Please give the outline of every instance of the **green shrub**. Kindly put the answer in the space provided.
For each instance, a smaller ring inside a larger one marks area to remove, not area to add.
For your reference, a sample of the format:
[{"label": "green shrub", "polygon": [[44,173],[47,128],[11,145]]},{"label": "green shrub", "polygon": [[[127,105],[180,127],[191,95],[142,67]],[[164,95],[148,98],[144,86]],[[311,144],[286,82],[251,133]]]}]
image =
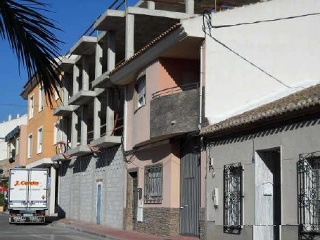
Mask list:
[{"label": "green shrub", "polygon": [[0,206],[4,206],[5,205],[5,201],[4,194],[0,194]]}]

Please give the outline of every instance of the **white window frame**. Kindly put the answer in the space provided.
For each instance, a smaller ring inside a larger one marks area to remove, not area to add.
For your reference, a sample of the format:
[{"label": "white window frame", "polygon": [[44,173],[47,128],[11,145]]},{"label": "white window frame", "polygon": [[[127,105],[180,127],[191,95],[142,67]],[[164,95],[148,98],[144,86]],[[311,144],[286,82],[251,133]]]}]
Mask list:
[{"label": "white window frame", "polygon": [[16,154],[18,154],[20,146],[19,147],[20,143],[20,139],[18,136],[16,139],[16,148],[15,146],[16,150]]},{"label": "white window frame", "polygon": [[37,133],[37,151],[38,155],[40,153],[42,153],[43,145],[43,128],[42,126],[38,128]]},{"label": "white window frame", "polygon": [[135,93],[136,97],[135,102],[135,110],[137,110],[142,107],[146,105],[146,75],[144,74],[138,78],[135,84]]},{"label": "white window frame", "polygon": [[32,119],[34,115],[34,94],[32,94],[29,98],[29,119]]},{"label": "white window frame", "polygon": [[33,138],[32,134],[29,134],[28,137],[28,146],[27,153],[27,157],[30,158],[32,157],[32,144]]},{"label": "white window frame", "polygon": [[39,94],[38,101],[39,99],[38,104],[38,112],[39,112],[43,111],[44,107],[44,90],[43,86],[39,86]]}]

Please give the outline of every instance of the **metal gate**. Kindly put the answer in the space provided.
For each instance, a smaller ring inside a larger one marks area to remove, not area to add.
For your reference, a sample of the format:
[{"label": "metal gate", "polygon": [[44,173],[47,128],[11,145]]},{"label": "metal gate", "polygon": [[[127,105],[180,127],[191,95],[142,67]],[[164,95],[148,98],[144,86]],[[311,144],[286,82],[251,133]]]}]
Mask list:
[{"label": "metal gate", "polygon": [[101,184],[97,184],[97,195],[96,210],[97,211],[96,218],[96,223],[99,224],[101,223],[101,198],[102,186]]},{"label": "metal gate", "polygon": [[138,181],[137,172],[133,172],[131,176],[132,176],[133,190],[132,207],[132,230],[136,230],[137,221],[137,217],[138,201],[139,194],[138,189]]},{"label": "metal gate", "polygon": [[306,154],[301,154],[297,163],[298,185],[298,201],[300,233],[300,238],[303,234],[305,237],[300,239],[314,239],[313,236],[320,234],[320,173],[320,152],[316,152],[312,153]]},{"label": "metal gate", "polygon": [[182,235],[199,236],[199,221],[200,209],[201,191],[200,178],[201,174],[200,153],[200,142],[198,138],[189,138],[182,142],[180,169],[180,234]]}]

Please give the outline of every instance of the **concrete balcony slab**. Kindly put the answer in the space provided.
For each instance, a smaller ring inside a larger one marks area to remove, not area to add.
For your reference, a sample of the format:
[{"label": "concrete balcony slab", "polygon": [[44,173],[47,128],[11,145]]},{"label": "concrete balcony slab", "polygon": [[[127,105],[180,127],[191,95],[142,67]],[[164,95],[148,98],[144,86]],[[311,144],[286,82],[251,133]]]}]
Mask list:
[{"label": "concrete balcony slab", "polygon": [[67,155],[64,156],[63,154],[57,154],[55,155],[50,159],[54,162],[59,161],[69,161],[72,159]]},{"label": "concrete balcony slab", "polygon": [[62,105],[58,106],[53,112],[53,115],[56,116],[68,116],[80,106],[74,105],[70,105],[64,106],[66,105]]},{"label": "concrete balcony slab", "polygon": [[66,153],[68,156],[77,156],[77,157],[89,154],[91,153],[91,149],[86,145],[84,146],[80,145],[74,148],[69,149]]},{"label": "concrete balcony slab", "polygon": [[109,72],[106,72],[104,73],[97,78],[92,82],[92,87],[95,88],[103,88],[110,87],[112,86],[112,82],[110,80],[109,76]]},{"label": "concrete balcony slab", "polygon": [[104,136],[90,142],[90,145],[96,147],[102,147],[100,148],[110,147],[118,145],[122,144],[121,143],[121,136]]},{"label": "concrete balcony slab", "polygon": [[88,102],[93,99],[96,95],[96,93],[95,91],[87,90],[82,90],[80,91],[69,99],[69,105],[82,105]]},{"label": "concrete balcony slab", "polygon": [[78,55],[90,55],[94,53],[95,52],[95,48],[97,41],[97,37],[86,36],[82,36],[75,44],[70,50],[71,53]]}]

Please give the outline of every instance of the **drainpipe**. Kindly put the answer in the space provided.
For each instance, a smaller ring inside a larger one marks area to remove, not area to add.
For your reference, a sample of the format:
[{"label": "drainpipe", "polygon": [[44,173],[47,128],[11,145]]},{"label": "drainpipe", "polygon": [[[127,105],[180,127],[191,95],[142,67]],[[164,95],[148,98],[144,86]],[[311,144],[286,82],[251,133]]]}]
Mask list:
[{"label": "drainpipe", "polygon": [[127,118],[128,120],[127,113],[128,115],[127,110],[127,86],[125,86],[124,89],[124,114],[123,119],[124,117],[123,130],[123,148],[125,152],[127,149],[126,143],[127,139]]},{"label": "drainpipe", "polygon": [[203,41],[200,46],[200,83],[199,90],[200,94],[199,105],[199,122],[198,129],[200,130],[202,126],[202,119],[203,105],[202,107],[203,101],[203,80],[204,76],[203,65],[203,51],[204,53],[203,46],[205,41]]}]

